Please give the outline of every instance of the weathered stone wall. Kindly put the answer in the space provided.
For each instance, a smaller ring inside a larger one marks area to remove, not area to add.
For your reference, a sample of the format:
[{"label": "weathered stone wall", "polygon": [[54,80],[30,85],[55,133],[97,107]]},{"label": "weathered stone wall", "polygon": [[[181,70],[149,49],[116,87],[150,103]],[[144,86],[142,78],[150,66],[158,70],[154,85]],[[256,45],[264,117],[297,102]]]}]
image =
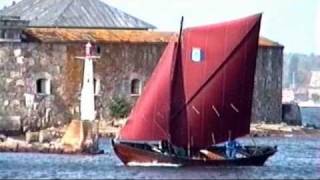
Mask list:
[{"label": "weathered stone wall", "polygon": [[[137,79],[141,81],[141,87],[143,87],[148,78],[151,74],[166,45],[164,44],[131,44],[115,43],[109,44],[99,45],[100,53],[93,52],[101,57],[94,62],[95,73],[94,75],[96,80],[100,82],[100,91],[95,95],[96,103],[97,117],[101,119],[107,119],[109,116],[108,106],[114,96],[121,96],[127,99],[132,104],[134,104],[138,96],[131,93],[131,82],[133,79]],[[71,107],[73,114],[79,114],[79,106],[80,88],[82,77],[83,62],[74,58],[77,56],[83,56],[84,52],[78,50],[83,49],[83,45],[75,44],[73,45],[68,45],[67,49],[68,59],[64,73],[64,78],[63,82],[64,86],[65,97],[64,101]]]},{"label": "weathered stone wall", "polygon": [[[57,92],[61,84],[59,79],[62,79],[63,60],[66,59],[66,46],[50,44],[24,43],[0,43],[0,113],[1,121],[5,121],[14,118],[18,122],[20,122],[19,127],[16,123],[14,129],[11,127],[6,127],[3,129],[11,129],[17,131],[21,131],[32,130],[53,125],[57,123],[63,123],[68,120],[68,113],[66,112],[64,103],[60,101],[62,95]],[[46,79],[51,83],[50,94],[38,94],[36,88],[36,81],[41,78]]]},{"label": "weathered stone wall", "polygon": [[282,121],[282,76],[283,54],[283,47],[259,47],[257,60],[256,65],[254,93],[253,97],[252,120],[253,122],[262,121],[269,123],[278,123]]},{"label": "weathered stone wall", "polygon": [[[8,129],[19,132],[30,130],[37,130],[45,127],[62,124],[79,117],[79,104],[83,65],[83,60],[79,60],[74,57],[84,55],[84,43],[55,44],[45,43],[0,43],[0,120],[5,127],[1,128],[0,131],[4,129]],[[135,102],[137,96],[130,93],[131,83],[132,79],[139,79],[142,87],[150,75],[166,44],[136,44],[116,43],[99,45],[99,52],[93,52],[102,57],[95,62],[95,79],[100,82],[100,90],[96,96],[96,106],[98,118],[104,119],[108,117],[108,104],[113,96],[118,95],[126,97],[131,103]],[[40,79],[45,79],[49,81],[49,93],[38,93],[37,82]],[[15,123],[9,123],[14,119]]]},{"label": "weathered stone wall", "polygon": [[[38,130],[45,127],[67,123],[72,119],[79,118],[80,93],[83,67],[83,60],[76,59],[76,56],[84,56],[84,43],[0,43],[0,127],[0,131],[10,130],[18,132],[30,130]],[[94,62],[96,83],[98,81],[100,85],[100,91],[97,92],[96,97],[97,118],[106,120],[109,116],[108,107],[112,97],[117,96],[123,96],[132,104],[136,101],[137,95],[131,94],[131,84],[132,80],[137,79],[141,81],[141,87],[143,87],[154,68],[166,45],[162,43],[157,44],[145,43],[136,44],[124,43],[112,43],[108,44],[101,44],[92,53],[102,57]],[[253,121],[280,122],[281,118],[282,58],[282,48],[272,48],[260,47],[257,62],[253,103],[253,110],[252,117]],[[38,93],[37,82],[40,78],[48,80],[50,85],[47,93]]]}]

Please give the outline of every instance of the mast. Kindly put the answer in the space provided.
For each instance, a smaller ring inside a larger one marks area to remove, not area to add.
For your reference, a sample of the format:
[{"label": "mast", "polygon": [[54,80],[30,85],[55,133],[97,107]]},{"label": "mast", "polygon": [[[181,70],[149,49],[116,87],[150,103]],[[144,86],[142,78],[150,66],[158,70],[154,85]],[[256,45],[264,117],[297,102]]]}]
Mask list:
[{"label": "mast", "polygon": [[[181,64],[182,56],[182,36],[183,30],[184,16],[181,17],[180,26],[179,36],[178,38],[177,51],[176,62],[179,61],[180,61]],[[192,139],[190,137],[190,127],[188,122],[186,122],[187,124],[187,139],[188,143],[187,150],[187,154],[190,158],[191,154],[191,143]],[[188,119],[185,119],[185,121],[188,121]],[[174,121],[174,116],[172,118]]]},{"label": "mast", "polygon": [[[182,15],[180,23],[180,27],[178,41],[178,48],[181,48],[181,40],[183,28],[184,19],[184,15],[183,17]],[[179,52],[179,49],[178,50]]]},{"label": "mast", "polygon": [[[177,51],[178,55],[177,58],[178,56],[177,60],[182,61],[183,57],[182,59],[182,45],[181,41],[182,41],[183,26],[184,20],[184,16],[182,16],[180,24],[180,28],[178,42],[178,47]],[[191,154],[191,147],[193,143],[193,139],[194,138],[190,137],[190,128],[188,120],[188,118],[185,119],[187,126],[187,143],[188,141],[187,150],[187,154],[190,158]],[[174,115],[173,118],[175,118]]]}]

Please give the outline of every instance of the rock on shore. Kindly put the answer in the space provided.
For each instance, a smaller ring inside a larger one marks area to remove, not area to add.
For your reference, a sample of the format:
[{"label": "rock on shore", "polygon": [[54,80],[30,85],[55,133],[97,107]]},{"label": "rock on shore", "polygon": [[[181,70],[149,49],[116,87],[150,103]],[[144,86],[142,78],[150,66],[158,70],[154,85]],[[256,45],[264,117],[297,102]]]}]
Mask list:
[{"label": "rock on shore", "polygon": [[[67,154],[100,154],[104,152],[96,149],[94,152],[92,148],[86,146],[87,136],[92,136],[87,130],[78,135],[86,139],[81,139],[81,142],[79,142],[81,146],[80,148],[76,149],[70,144],[71,140],[74,140],[74,136],[70,136],[70,133],[74,135],[74,132],[65,133],[70,127],[65,126],[60,128],[50,128],[36,132],[26,132],[25,136],[17,137],[5,137],[4,135],[0,135],[0,152],[33,152],[44,153]],[[82,125],[78,127],[83,127]],[[66,134],[68,136],[63,136]]]}]

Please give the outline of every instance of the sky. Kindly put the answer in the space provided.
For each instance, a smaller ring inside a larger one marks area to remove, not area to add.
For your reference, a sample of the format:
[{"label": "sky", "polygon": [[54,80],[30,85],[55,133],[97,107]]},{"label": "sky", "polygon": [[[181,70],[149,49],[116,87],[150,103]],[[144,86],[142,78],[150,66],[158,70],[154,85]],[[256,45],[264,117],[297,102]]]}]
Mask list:
[{"label": "sky", "polygon": [[[181,17],[184,16],[184,27],[189,27],[215,23],[247,16],[253,14],[263,12],[260,35],[284,45],[285,47],[284,52],[289,53],[291,52],[309,54],[311,53],[320,54],[320,0],[101,0],[108,4],[126,12],[147,22],[156,26],[159,31],[178,31]],[[5,5],[10,5],[13,0],[0,0],[0,9]]]}]

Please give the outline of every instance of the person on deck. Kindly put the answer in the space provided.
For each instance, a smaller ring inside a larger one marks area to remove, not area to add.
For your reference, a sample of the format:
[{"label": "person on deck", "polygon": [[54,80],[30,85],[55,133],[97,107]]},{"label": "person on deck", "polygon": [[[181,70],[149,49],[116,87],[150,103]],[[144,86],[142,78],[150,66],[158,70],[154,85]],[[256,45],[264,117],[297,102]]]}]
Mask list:
[{"label": "person on deck", "polygon": [[228,140],[225,145],[226,147],[226,154],[228,159],[234,159],[236,158],[236,154],[239,150],[241,147],[240,142],[239,144],[236,140],[232,139],[234,140]]}]

